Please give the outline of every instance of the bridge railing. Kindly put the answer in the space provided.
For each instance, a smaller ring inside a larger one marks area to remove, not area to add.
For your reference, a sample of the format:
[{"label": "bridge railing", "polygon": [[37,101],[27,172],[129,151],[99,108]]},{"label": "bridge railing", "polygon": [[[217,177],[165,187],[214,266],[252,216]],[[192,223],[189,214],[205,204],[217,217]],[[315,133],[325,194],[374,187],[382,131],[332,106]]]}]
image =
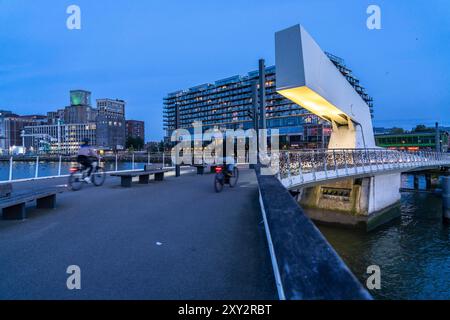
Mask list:
[{"label": "bridge railing", "polygon": [[320,172],[351,175],[357,173],[359,168],[360,173],[384,171],[410,167],[430,166],[439,165],[450,165],[450,154],[427,151],[421,151],[415,152],[405,151],[389,150],[377,148],[378,149],[324,149],[316,150],[284,151],[280,152],[279,161],[279,178],[282,179],[309,174],[313,176]]},{"label": "bridge railing", "polygon": [[[38,156],[20,155],[9,155],[5,156],[0,156],[0,183],[46,179],[61,177],[67,177],[70,171],[70,168],[76,165],[76,156],[72,155],[42,155]],[[111,154],[105,155],[101,157],[103,167],[107,173],[113,173],[131,170],[139,170],[143,168],[145,164],[157,163],[164,167],[168,166],[172,166],[170,153],[152,152],[129,152],[131,153]]]}]

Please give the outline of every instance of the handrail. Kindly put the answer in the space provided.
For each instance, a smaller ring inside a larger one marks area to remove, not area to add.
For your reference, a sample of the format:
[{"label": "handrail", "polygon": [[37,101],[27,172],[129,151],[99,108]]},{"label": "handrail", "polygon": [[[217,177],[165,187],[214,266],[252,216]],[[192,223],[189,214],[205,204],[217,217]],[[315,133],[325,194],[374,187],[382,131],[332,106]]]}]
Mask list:
[{"label": "handrail", "polygon": [[[20,156],[0,156],[5,164],[5,169],[8,170],[4,180],[0,180],[0,183],[31,181],[36,180],[51,179],[61,177],[67,177],[68,175],[63,172],[62,163],[67,163],[68,160],[75,162],[76,160],[75,156],[52,155],[44,156],[40,155],[34,156],[18,155]],[[150,152],[146,153],[138,152],[118,155],[116,154],[106,157],[101,157],[112,163],[112,169],[106,173],[113,173],[125,171],[125,170],[119,169],[119,164],[124,162],[129,163],[131,170],[136,169],[137,162],[150,164],[152,159],[162,160],[163,166],[165,167],[169,165],[170,161],[166,161],[170,156],[170,154],[163,152]],[[22,163],[24,162],[28,162],[32,163],[33,171],[29,176],[17,179],[14,178],[14,163]],[[55,163],[55,167],[53,168],[56,174],[45,176],[40,176],[40,168],[44,162]]]},{"label": "handrail", "polygon": [[260,206],[263,218],[278,295],[281,300],[295,300],[299,299],[308,300],[322,299],[331,300],[371,300],[372,296],[368,292],[356,278],[320,232],[302,210],[298,204],[276,177],[269,175],[262,175],[258,167],[256,171],[258,181]]},{"label": "handrail", "polygon": [[352,176],[364,174],[371,174],[377,172],[416,168],[421,167],[450,166],[450,154],[427,151],[411,152],[406,151],[390,150],[379,148],[373,148],[369,149],[327,149],[307,151],[302,150],[288,151],[281,151],[279,157],[279,169],[278,176],[280,180],[289,179],[290,182],[296,177],[301,176],[296,181],[305,181],[305,175],[309,175],[309,180],[315,181],[344,176]]}]

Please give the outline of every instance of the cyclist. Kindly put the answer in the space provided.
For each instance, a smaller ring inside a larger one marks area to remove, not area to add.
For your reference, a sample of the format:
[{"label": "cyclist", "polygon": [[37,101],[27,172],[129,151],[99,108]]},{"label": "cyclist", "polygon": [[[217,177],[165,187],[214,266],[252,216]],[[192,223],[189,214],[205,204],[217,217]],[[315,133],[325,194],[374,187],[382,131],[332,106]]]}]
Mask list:
[{"label": "cyclist", "polygon": [[225,172],[230,178],[233,174],[233,171],[235,166],[235,162],[234,157],[227,156],[225,159]]},{"label": "cyclist", "polygon": [[94,148],[93,147],[89,145],[89,139],[85,138],[86,139],[83,139],[82,143],[78,152],[77,161],[79,163],[86,169],[88,170],[86,178],[84,178],[85,182],[90,183],[91,181],[91,174],[93,169],[93,165],[92,164],[94,160],[98,160],[98,155]]}]

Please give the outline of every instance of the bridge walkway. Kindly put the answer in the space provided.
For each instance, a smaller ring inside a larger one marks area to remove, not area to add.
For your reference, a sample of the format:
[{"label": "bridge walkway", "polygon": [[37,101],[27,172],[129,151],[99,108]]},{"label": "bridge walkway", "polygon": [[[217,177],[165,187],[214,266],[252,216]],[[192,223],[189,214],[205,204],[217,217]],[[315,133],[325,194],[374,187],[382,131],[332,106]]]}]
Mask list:
[{"label": "bridge walkway", "polygon": [[[163,182],[151,181],[149,185],[134,185],[129,189],[121,188],[118,178],[108,178],[106,184],[100,188],[89,186],[78,192],[66,192],[58,196],[57,209],[50,211],[40,211],[29,207],[29,219],[25,221],[0,221],[0,299],[277,299],[277,294],[258,201],[257,183],[254,171],[242,170],[239,185],[235,190],[226,186],[222,193],[216,194],[213,189],[213,175],[198,176],[191,172],[179,178],[169,177]],[[66,286],[67,277],[66,270],[71,264],[81,267],[81,290],[68,290]],[[66,179],[59,179],[19,183],[14,185],[15,190],[66,184]]]}]

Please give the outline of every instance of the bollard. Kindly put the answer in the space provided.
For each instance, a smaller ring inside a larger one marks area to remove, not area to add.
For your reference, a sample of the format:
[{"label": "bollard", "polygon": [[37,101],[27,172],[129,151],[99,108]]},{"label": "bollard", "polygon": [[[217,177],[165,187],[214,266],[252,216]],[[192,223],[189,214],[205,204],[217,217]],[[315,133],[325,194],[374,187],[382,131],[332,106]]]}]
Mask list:
[{"label": "bollard", "polygon": [[450,176],[444,176],[442,179],[442,192],[443,212],[443,217],[444,223],[450,223]]},{"label": "bollard", "polygon": [[39,156],[36,157],[35,173],[35,178],[38,178],[39,172]]},{"label": "bollard", "polygon": [[9,172],[9,181],[12,181],[13,175],[13,158],[11,155],[10,159]]},{"label": "bollard", "polygon": [[58,171],[58,176],[61,176],[62,158],[61,154],[60,156],[59,154],[59,158]]}]

